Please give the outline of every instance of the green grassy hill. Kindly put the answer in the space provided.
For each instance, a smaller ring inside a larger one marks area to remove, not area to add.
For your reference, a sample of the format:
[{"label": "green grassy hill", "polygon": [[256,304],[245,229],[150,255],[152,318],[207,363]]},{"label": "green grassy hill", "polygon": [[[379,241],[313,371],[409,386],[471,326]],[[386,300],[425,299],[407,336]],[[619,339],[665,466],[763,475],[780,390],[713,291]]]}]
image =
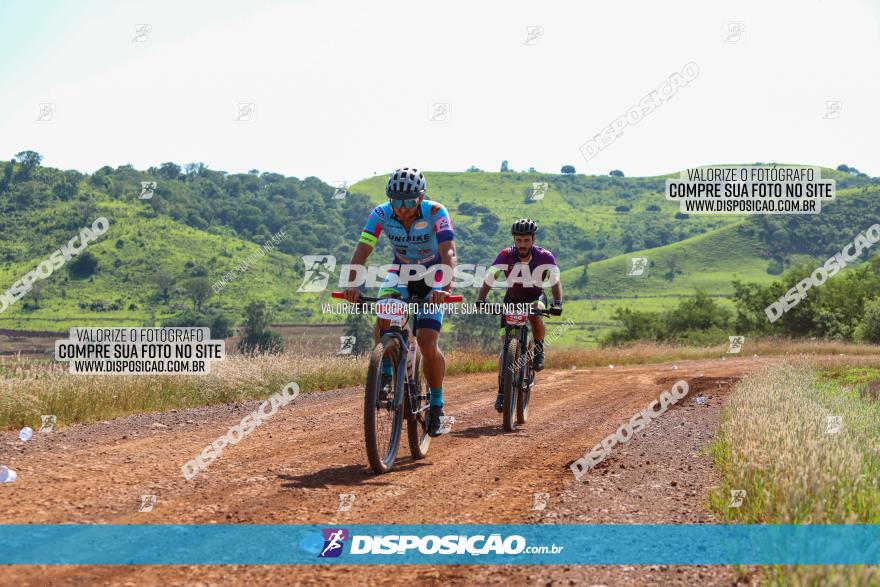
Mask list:
[{"label": "green grassy hill", "polygon": [[[63,267],[45,280],[37,296],[32,292],[0,314],[0,328],[65,331],[69,326],[159,324],[193,305],[184,284],[198,276],[214,284],[230,271],[236,276],[219,294],[213,292],[203,304],[238,321],[249,300],[267,300],[278,323],[341,322],[343,317],[322,315],[319,303],[329,301],[328,294],[297,293],[303,275],[303,254],[331,254],[346,263],[371,205],[384,201],[385,176],[363,180],[350,187],[346,199],[333,199],[334,189],[315,178],[300,180],[271,173],[225,174],[194,164],[183,173],[174,163],[140,172],[130,167],[104,168],[90,175],[18,163],[0,163],[0,289],[5,290],[101,214],[110,220],[110,230],[87,249],[98,260],[98,271],[80,280]],[[852,238],[866,218],[880,216],[877,180],[825,169],[822,176],[837,178],[841,198],[817,217],[677,216],[677,206],[663,198],[664,177],[638,178],[531,173],[427,172],[430,197],[447,205],[455,221],[460,263],[490,263],[499,249],[509,244],[508,224],[525,215],[540,222],[539,243],[553,250],[561,264],[567,296],[566,315],[579,323],[563,340],[585,342],[614,325],[613,310],[621,306],[655,309],[670,307],[699,287],[718,297],[732,293],[731,280],[766,282],[800,255],[818,256]],[[280,229],[289,236],[242,274],[234,270]],[[626,276],[630,257],[649,258],[648,276]],[[390,248],[383,238],[370,261],[379,265],[390,260]],[[158,181],[154,199],[139,200],[140,181]],[[164,272],[172,281],[166,299],[154,275]],[[543,200],[532,201],[533,183],[549,184]]]},{"label": "green grassy hill", "polygon": [[[22,226],[22,232],[33,230],[45,245],[39,247],[30,234],[7,234],[4,244],[15,249],[17,260],[4,263],[0,268],[0,284],[7,288],[74,235],[98,216],[107,216],[110,226],[106,233],[87,248],[99,261],[98,271],[87,279],[75,279],[64,266],[46,279],[37,305],[31,292],[0,315],[2,327],[38,330],[63,330],[73,326],[158,324],[193,304],[179,285],[181,280],[201,266],[212,284],[261,249],[258,245],[234,237],[201,231],[167,218],[151,217],[151,211],[142,205],[114,202],[102,202],[94,208],[87,221],[79,217],[72,204],[59,205],[34,218],[35,229]],[[246,273],[237,275],[218,294],[209,298],[208,304],[236,318],[241,315],[245,304],[251,299],[266,300],[276,308],[276,320],[293,322],[299,320],[305,305],[296,306],[295,290],[301,280],[301,269],[293,256],[271,251],[255,261]],[[160,270],[176,277],[177,283],[166,302],[159,293],[154,277]]]},{"label": "green grassy hill", "polygon": [[[583,267],[565,270],[562,275],[563,281],[572,297],[586,298],[591,297],[651,296],[664,295],[668,296],[689,295],[698,287],[714,294],[732,294],[731,280],[762,281],[772,278],[767,272],[768,261],[763,255],[764,245],[757,236],[742,234],[741,222],[724,227],[666,246],[634,252],[591,263],[585,272]],[[629,276],[632,258],[647,258],[649,267],[640,275]]]},{"label": "green grassy hill", "polygon": [[[567,176],[537,173],[497,173],[475,172],[458,173],[426,172],[428,183],[427,197],[437,200],[448,208],[458,231],[457,244],[462,262],[482,263],[491,262],[498,250],[509,244],[509,226],[521,216],[536,219],[540,227],[539,240],[569,266],[591,259],[596,260],[631,251],[661,246],[737,222],[737,218],[730,216],[694,216],[685,221],[676,219],[677,205],[664,199],[664,178],[629,178],[576,175]],[[350,192],[366,195],[375,204],[383,202],[386,178],[377,176],[351,185]],[[548,183],[545,196],[539,201],[532,201],[533,183]]]}]

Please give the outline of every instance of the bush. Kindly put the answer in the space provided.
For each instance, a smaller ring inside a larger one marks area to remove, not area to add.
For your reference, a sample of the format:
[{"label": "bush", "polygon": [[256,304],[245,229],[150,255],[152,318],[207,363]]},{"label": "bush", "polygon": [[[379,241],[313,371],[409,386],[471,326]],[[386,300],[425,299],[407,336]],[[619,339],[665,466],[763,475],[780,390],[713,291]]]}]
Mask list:
[{"label": "bush", "polygon": [[168,327],[206,327],[210,328],[212,339],[216,339],[227,338],[233,334],[231,320],[224,315],[214,311],[202,312],[197,312],[190,310],[186,311],[163,322],[163,326]]},{"label": "bush", "polygon": [[784,265],[781,259],[773,259],[769,264],[766,272],[771,275],[781,275],[784,271]]},{"label": "bush", "polygon": [[694,331],[705,331],[715,329],[723,329],[727,328],[731,316],[729,311],[719,306],[716,301],[704,292],[698,291],[694,297],[681,301],[676,308],[664,314],[664,320],[670,337],[681,339],[685,338],[683,334]]},{"label": "bush", "polygon": [[243,333],[238,345],[238,350],[243,353],[265,352],[274,353],[281,353],[284,349],[284,341],[279,333],[268,330],[271,319],[271,312],[264,301],[251,301],[245,309],[245,321]]},{"label": "bush", "polygon": [[611,331],[600,341],[603,346],[613,346],[628,342],[641,340],[650,341],[658,340],[661,336],[663,329],[660,313],[655,313],[636,311],[625,308],[616,308],[614,318],[622,322],[622,328]]},{"label": "bush", "polygon": [[863,318],[855,330],[854,337],[857,341],[876,344],[880,343],[880,298],[876,298],[866,304]]},{"label": "bush", "polygon": [[731,316],[729,311],[719,306],[716,301],[703,291],[697,291],[694,297],[682,300],[675,309],[664,312],[644,312],[621,308],[616,309],[614,317],[622,322],[623,327],[610,332],[601,342],[605,346],[637,341],[671,342],[702,345],[721,343],[727,338]]},{"label": "bush", "polygon": [[258,352],[279,353],[283,353],[285,346],[283,337],[277,332],[267,330],[247,337],[243,337],[239,340],[238,347],[239,352],[247,354]]},{"label": "bush", "polygon": [[[816,337],[851,340],[855,338],[857,328],[861,326],[860,335],[867,336],[866,328],[867,304],[880,297],[880,258],[839,273],[819,288],[811,288],[797,304],[782,314],[777,301],[802,280],[809,277],[814,270],[814,264],[807,262],[797,265],[785,272],[780,280],[764,286],[734,282],[734,300],[737,310],[737,321],[735,329],[739,334],[749,333],[758,334],[771,331],[781,336],[804,337]],[[764,309],[775,303],[777,319],[771,324]]]},{"label": "bush", "polygon": [[97,258],[89,251],[85,251],[70,262],[67,266],[70,277],[74,279],[84,279],[93,275],[97,270],[99,263]]}]

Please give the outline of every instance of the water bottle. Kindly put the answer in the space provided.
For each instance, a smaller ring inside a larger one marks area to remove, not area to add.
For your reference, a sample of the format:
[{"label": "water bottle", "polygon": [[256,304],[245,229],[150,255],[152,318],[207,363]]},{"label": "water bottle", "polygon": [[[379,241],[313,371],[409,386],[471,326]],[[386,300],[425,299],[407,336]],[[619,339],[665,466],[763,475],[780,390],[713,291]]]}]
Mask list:
[{"label": "water bottle", "polygon": [[25,427],[19,432],[19,437],[21,441],[25,442],[31,439],[33,435],[33,430],[29,427]]},{"label": "water bottle", "polygon": [[0,466],[0,483],[10,483],[15,481],[17,477],[16,471],[12,470],[5,466]]}]

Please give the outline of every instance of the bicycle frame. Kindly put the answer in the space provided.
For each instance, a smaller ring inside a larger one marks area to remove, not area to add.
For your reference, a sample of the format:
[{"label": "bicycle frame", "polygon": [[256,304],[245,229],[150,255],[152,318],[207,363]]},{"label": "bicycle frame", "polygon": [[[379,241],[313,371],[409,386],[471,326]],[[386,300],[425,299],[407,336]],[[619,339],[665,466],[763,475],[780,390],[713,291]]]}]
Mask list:
[{"label": "bicycle frame", "polygon": [[[419,401],[428,397],[412,395],[412,391],[416,388],[415,381],[418,375],[415,371],[415,365],[417,342],[416,338],[417,330],[414,324],[410,324],[408,317],[403,326],[393,325],[381,332],[380,340],[391,338],[397,339],[403,360],[398,361],[396,382],[393,398],[389,406],[393,410],[397,410],[402,404],[405,387],[410,391],[411,399],[410,406],[419,405]],[[379,302],[390,298],[377,298],[361,296],[360,303]],[[401,300],[407,303],[425,304],[428,298],[411,298],[407,300]],[[461,302],[461,296],[448,296],[448,303]],[[343,300],[345,295],[341,292],[332,292],[332,297]],[[427,405],[411,413],[416,415],[428,409]]]},{"label": "bicycle frame", "polygon": [[[533,357],[529,343],[530,319],[534,316],[556,316],[561,314],[561,310],[556,308],[547,310],[531,305],[526,312],[519,310],[510,311],[506,308],[501,309],[493,308],[488,312],[504,316],[503,322],[504,332],[502,350],[499,363],[498,384],[499,396],[503,397],[502,424],[504,431],[508,432],[527,422],[531,390],[534,384],[535,374],[532,364]],[[517,356],[511,357],[511,352],[515,352]],[[511,345],[517,350],[512,351]]]},{"label": "bicycle frame", "polygon": [[[517,325],[505,324],[505,332],[503,342],[501,362],[502,367],[507,361],[508,344],[512,335],[517,336],[519,343],[519,347],[523,356],[527,356],[528,352],[528,347],[530,327],[530,321],[526,319],[525,323]],[[526,367],[529,367],[528,372],[531,376],[524,389],[530,388],[533,383],[535,373],[530,367],[532,358],[528,355],[527,360],[521,362],[514,377],[514,384],[518,389],[524,380],[527,373]],[[552,310],[540,310],[534,309],[529,312],[529,317],[536,316],[557,316],[562,313]],[[496,312],[502,315],[504,312]],[[498,374],[503,377],[502,373]],[[501,384],[499,381],[499,389]]]},{"label": "bicycle frame", "polygon": [[[526,367],[530,365],[531,357],[527,357],[528,352],[529,328],[529,321],[522,325],[505,325],[505,332],[503,342],[501,364],[502,368],[507,363],[508,344],[511,336],[516,336],[519,341],[519,348],[522,349],[522,356],[527,356],[526,360],[521,360],[513,379],[514,387],[519,388],[521,387],[526,375]],[[531,386],[534,381],[530,381],[525,384]],[[532,370],[528,369],[529,374],[534,375]],[[499,392],[501,384],[499,381]]]},{"label": "bicycle frame", "polygon": [[[416,386],[415,381],[416,376],[415,369],[415,358],[417,346],[416,335],[416,329],[410,327],[408,319],[404,328],[393,325],[382,333],[381,340],[396,339],[399,345],[402,360],[398,361],[395,380],[396,384],[393,398],[389,406],[393,410],[399,409],[402,404],[405,391],[409,392],[411,398],[410,407],[420,405],[418,400],[425,399],[412,394]],[[428,408],[424,407],[412,414],[417,414]],[[409,343],[412,336],[412,344]]]}]

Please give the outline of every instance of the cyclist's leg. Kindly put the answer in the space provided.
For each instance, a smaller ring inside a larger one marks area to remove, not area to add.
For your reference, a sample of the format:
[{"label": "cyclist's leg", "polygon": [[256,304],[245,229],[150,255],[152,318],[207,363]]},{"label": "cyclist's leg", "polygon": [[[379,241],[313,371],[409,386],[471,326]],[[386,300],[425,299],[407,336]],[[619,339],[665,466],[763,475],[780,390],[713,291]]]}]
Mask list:
[{"label": "cyclist's leg", "polygon": [[[445,357],[438,345],[439,339],[439,331],[431,329],[420,323],[417,335],[417,339],[424,363],[424,374],[429,387],[432,391],[431,400],[432,405],[442,405],[442,388],[445,371]],[[435,399],[434,390],[441,390]]]},{"label": "cyclist's leg", "polygon": [[[530,324],[533,334],[533,339],[536,341],[543,341],[545,334],[545,328],[542,316],[538,315],[539,316],[530,316]],[[542,292],[538,297],[529,301],[530,303],[539,302],[546,308],[547,302],[545,295]]]},{"label": "cyclist's leg", "polygon": [[419,312],[416,317],[415,326],[417,331],[416,337],[423,360],[423,370],[429,389],[430,418],[428,424],[428,433],[433,436],[437,435],[441,429],[443,413],[443,381],[445,373],[445,357],[440,349],[438,344],[440,331],[442,327],[443,313],[439,310],[435,312]]},{"label": "cyclist's leg", "polygon": [[[407,289],[399,283],[398,274],[389,270],[378,293],[378,297],[383,298],[397,297],[408,298],[409,296]],[[390,358],[384,357],[382,363],[383,387],[388,386],[390,391],[390,385],[392,378],[393,365]],[[382,333],[390,327],[390,320],[377,318],[373,329],[374,341],[378,342]]]},{"label": "cyclist's leg", "polygon": [[440,310],[433,312],[417,312],[415,326],[417,330],[416,336],[423,359],[423,371],[430,390],[430,404],[443,406],[442,397],[442,388],[445,371],[445,357],[439,347],[439,335],[442,328],[443,314]]},{"label": "cyclist's leg", "polygon": [[[545,327],[542,316],[530,316],[530,322],[534,346],[533,366],[535,371],[539,371],[543,369],[544,365],[544,348],[543,344],[545,335]],[[546,308],[546,299],[543,293],[534,301],[540,301]]]},{"label": "cyclist's leg", "polygon": [[533,337],[535,341],[543,341],[545,334],[545,327],[542,316],[530,316],[530,324],[533,333]]}]

